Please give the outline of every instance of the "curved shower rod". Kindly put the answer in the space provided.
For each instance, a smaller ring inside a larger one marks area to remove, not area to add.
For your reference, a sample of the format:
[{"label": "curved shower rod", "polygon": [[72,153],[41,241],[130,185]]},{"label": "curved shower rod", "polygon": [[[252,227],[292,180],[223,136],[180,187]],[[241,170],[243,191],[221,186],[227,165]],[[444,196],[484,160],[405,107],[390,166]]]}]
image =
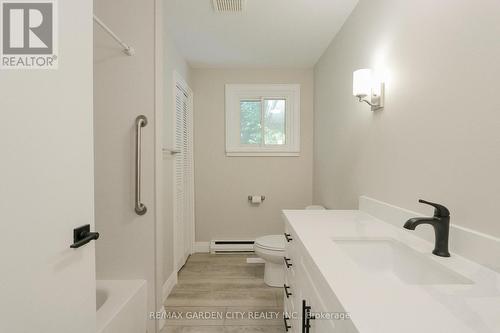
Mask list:
[{"label": "curved shower rod", "polygon": [[94,22],[96,23],[105,31],[116,41],[122,46],[123,50],[124,53],[129,56],[133,56],[135,53],[135,49],[130,46],[118,37],[109,27],[94,14],[93,17]]}]

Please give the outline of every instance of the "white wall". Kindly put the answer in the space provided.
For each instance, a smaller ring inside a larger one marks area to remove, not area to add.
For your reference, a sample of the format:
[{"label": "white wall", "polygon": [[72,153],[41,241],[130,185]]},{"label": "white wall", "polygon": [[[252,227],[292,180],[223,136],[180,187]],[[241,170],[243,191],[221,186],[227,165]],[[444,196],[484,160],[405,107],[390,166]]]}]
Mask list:
[{"label": "white wall", "polygon": [[[174,144],[173,138],[175,125],[174,120],[174,90],[175,86],[174,77],[174,72],[181,76],[190,86],[191,82],[191,69],[187,63],[177,50],[171,33],[167,28],[166,22],[164,21],[162,39],[164,44],[163,51],[163,88],[162,95],[164,99],[162,126],[162,137],[163,147],[168,148],[173,148]],[[173,156],[164,153],[162,164],[162,183],[163,193],[161,202],[162,208],[163,244],[161,253],[162,259],[162,280],[164,284],[174,271],[174,257],[173,253],[174,249],[173,232],[173,214],[174,160]]]},{"label": "white wall", "polygon": [[[155,116],[155,1],[121,0],[105,0],[95,2],[95,13],[120,37],[135,48],[136,54],[132,58],[123,54],[119,45],[94,24],[95,48],[94,59],[95,198],[96,216],[96,229],[102,234],[96,246],[97,279],[146,279],[148,284],[148,311],[156,311],[155,278]],[[134,212],[135,142],[135,118],[141,114],[147,115],[148,124],[143,130],[142,173],[142,200],[149,210],[145,216],[139,216]],[[150,333],[155,331],[155,321],[148,320],[148,329]]]},{"label": "white wall", "polygon": [[[497,96],[500,76],[500,19],[500,2],[496,0],[472,1],[468,0],[416,1],[382,0],[361,0],[341,31],[315,67],[315,134],[314,201],[332,208],[353,208],[357,206],[358,195],[364,194],[403,207],[429,214],[433,211],[418,204],[417,199],[421,198],[442,203],[451,209],[453,223],[495,236],[500,236],[500,224],[495,214],[500,198],[500,178],[498,174],[500,162],[500,100]],[[352,71],[367,67],[387,69],[386,106],[383,111],[372,113],[366,105],[358,103],[352,95]]]},{"label": "white wall", "polygon": [[[265,234],[280,233],[284,230],[280,215],[282,209],[300,209],[312,202],[312,155],[313,75],[312,70],[243,70],[197,69],[193,72],[195,144],[195,176],[196,242],[207,241],[217,238],[225,239],[251,239]],[[301,85],[301,157],[225,157],[225,87],[226,83],[297,83]],[[266,196],[265,202],[257,207],[251,207],[247,200],[248,194],[261,194]]]},{"label": "white wall", "polygon": [[0,232],[2,236],[0,247],[0,332],[23,333],[33,330],[40,332],[57,332],[90,333],[95,332],[96,323],[95,262],[94,240],[79,249],[71,249],[74,228],[88,223],[94,231],[93,138],[92,115],[92,0],[79,1],[57,1],[56,7],[60,14],[54,21],[58,24],[58,33],[55,37],[58,42],[59,67],[54,70],[37,69],[33,70],[21,69],[0,70],[0,114],[3,120],[0,126],[0,149],[2,153],[0,165]]}]

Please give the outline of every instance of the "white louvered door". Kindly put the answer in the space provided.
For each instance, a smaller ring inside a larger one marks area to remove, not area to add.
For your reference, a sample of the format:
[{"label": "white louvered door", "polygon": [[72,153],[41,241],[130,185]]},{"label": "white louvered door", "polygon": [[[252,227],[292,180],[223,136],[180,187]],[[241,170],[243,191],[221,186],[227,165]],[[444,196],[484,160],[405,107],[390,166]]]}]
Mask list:
[{"label": "white louvered door", "polygon": [[176,268],[179,270],[185,263],[189,255],[191,254],[194,241],[194,181],[193,158],[193,118],[192,93],[187,85],[177,81],[175,89],[175,149],[179,152],[175,156],[175,176],[174,231],[175,257]]}]

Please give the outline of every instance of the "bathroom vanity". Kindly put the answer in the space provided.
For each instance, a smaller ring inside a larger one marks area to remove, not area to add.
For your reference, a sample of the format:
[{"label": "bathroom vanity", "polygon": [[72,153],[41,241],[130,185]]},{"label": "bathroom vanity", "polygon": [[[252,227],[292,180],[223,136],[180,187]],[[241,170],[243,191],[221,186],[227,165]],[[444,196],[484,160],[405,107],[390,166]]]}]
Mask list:
[{"label": "bathroom vanity", "polygon": [[[402,228],[405,220],[401,220],[401,226],[391,224],[360,210],[338,211],[295,211],[287,210],[283,212],[287,241],[285,259],[285,323],[288,332],[390,333],[479,332],[500,332],[500,274],[454,253],[449,259],[431,254],[434,244]],[[500,241],[490,238],[492,249],[500,249]]]},{"label": "bathroom vanity", "polygon": [[[286,223],[286,235],[287,241],[284,262],[285,262],[284,303],[284,323],[287,332],[301,333],[304,332],[357,332],[351,321],[336,297],[334,291],[326,282],[321,272],[317,267],[295,231],[290,223]],[[319,313],[324,313],[330,315],[344,316],[347,320],[323,320],[319,318]],[[289,215],[292,212],[286,211],[285,216]]]}]

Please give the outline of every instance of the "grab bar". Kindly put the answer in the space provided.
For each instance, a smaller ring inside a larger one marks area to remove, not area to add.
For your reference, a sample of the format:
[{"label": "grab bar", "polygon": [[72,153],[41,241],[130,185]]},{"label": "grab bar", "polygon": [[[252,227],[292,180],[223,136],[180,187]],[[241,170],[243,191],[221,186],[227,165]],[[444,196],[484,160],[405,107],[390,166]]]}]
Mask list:
[{"label": "grab bar", "polygon": [[138,215],[142,215],[146,214],[147,210],[146,206],[141,202],[141,174],[142,156],[141,152],[142,142],[142,128],[146,126],[148,122],[146,116],[141,115],[136,118],[136,158],[135,189],[135,211]]}]

